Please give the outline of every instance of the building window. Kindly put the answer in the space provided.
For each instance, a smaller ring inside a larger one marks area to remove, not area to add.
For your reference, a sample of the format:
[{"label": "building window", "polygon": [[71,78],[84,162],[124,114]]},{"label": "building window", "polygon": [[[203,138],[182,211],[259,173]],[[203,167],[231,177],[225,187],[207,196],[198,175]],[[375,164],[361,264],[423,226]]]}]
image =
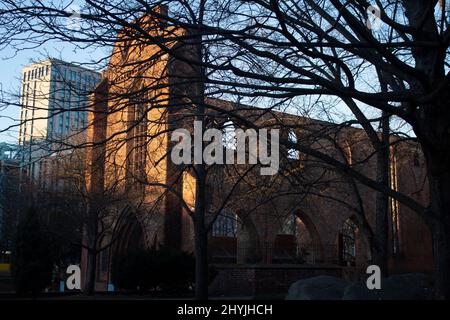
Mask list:
[{"label": "building window", "polygon": [[43,187],[43,161],[39,161],[38,168],[38,185],[41,187]]},{"label": "building window", "polygon": [[66,93],[66,89],[64,85],[64,83],[61,89],[61,97],[60,108],[62,108],[65,100]]},{"label": "building window", "polygon": [[79,128],[80,125],[79,120],[79,113],[80,112],[76,111],[74,117],[75,115],[75,124],[76,128]]},{"label": "building window", "polygon": [[87,122],[85,113],[83,112],[81,112],[81,123],[82,127],[86,127],[87,125],[87,123],[85,122]]},{"label": "building window", "polygon": [[347,164],[351,166],[353,164],[353,160],[352,149],[348,141],[345,141],[345,144],[343,149],[345,157],[346,157]]},{"label": "building window", "polygon": [[33,162],[31,166],[31,172],[30,176],[31,176],[33,180],[37,180],[36,177],[36,173],[35,169],[36,165],[36,162]]},{"label": "building window", "polygon": [[51,92],[52,98],[55,94],[56,90],[56,82],[57,81],[53,80],[51,82]]},{"label": "building window", "polygon": [[48,139],[52,139],[53,129],[53,114],[51,114],[49,118],[49,123],[47,133],[47,137]]},{"label": "building window", "polygon": [[65,117],[65,122],[66,132],[70,131],[69,130],[70,120],[70,112],[66,112]]},{"label": "building window", "polygon": [[[392,231],[392,238],[393,252],[394,254],[399,253],[400,249],[399,236],[400,223],[399,222],[399,204],[397,200],[390,198],[389,200],[391,217]],[[397,159],[395,155],[395,151],[391,150],[390,173],[390,188],[395,191],[398,191],[398,178],[397,163]]]},{"label": "building window", "polygon": [[342,259],[344,263],[349,264],[354,264],[356,255],[356,234],[357,226],[355,222],[350,218],[346,220],[342,229]]},{"label": "building window", "polygon": [[59,116],[59,120],[58,133],[62,133],[63,131],[63,114],[60,114]]},{"label": "building window", "polygon": [[134,177],[145,180],[146,176],[147,141],[147,101],[144,94],[140,93],[135,99],[130,99],[129,113],[128,117],[129,121],[129,138],[129,174]]},{"label": "building window", "polygon": [[212,237],[237,237],[237,215],[232,212],[228,210],[224,210],[217,215],[216,219],[213,224],[212,231]]},{"label": "building window", "polygon": [[296,235],[297,227],[297,216],[294,214],[289,214],[288,216],[283,219],[281,223],[280,228],[279,234],[286,235],[291,235],[295,236]]},{"label": "building window", "polygon": [[132,156],[131,167],[131,173],[136,177],[141,178],[145,178],[146,167],[147,145],[147,101],[144,97],[144,94],[140,94],[131,106],[133,114],[132,117],[132,124],[133,144],[131,152]]}]

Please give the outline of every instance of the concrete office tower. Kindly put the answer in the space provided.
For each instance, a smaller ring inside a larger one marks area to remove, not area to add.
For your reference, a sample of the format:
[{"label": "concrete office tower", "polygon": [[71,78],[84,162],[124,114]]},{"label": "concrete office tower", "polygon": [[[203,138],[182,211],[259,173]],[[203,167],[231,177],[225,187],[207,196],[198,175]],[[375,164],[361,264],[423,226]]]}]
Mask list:
[{"label": "concrete office tower", "polygon": [[87,124],[87,104],[88,91],[99,83],[101,75],[95,71],[56,59],[49,59],[24,67],[22,74],[22,81],[20,101],[21,108],[20,116],[19,144],[22,149],[22,164],[33,178],[36,174],[37,159],[44,157],[58,150],[60,145],[75,139],[80,142],[85,139],[84,129]]}]

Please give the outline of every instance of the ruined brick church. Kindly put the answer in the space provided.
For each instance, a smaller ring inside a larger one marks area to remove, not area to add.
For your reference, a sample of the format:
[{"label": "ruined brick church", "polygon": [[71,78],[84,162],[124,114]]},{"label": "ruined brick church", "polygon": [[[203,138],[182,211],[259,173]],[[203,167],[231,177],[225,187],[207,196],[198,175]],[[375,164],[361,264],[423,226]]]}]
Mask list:
[{"label": "ruined brick church", "polygon": [[[362,129],[345,127],[284,112],[255,107],[220,99],[202,99],[201,72],[191,61],[198,58],[198,45],[186,31],[166,26],[155,18],[143,17],[137,21],[143,30],[148,30],[147,42],[140,39],[138,43],[131,30],[124,29],[118,34],[108,67],[102,81],[90,95],[92,107],[88,129],[87,186],[91,199],[101,199],[109,212],[102,224],[111,226],[101,231],[100,246],[104,241],[106,249],[99,253],[97,260],[97,290],[105,290],[110,282],[110,266],[113,255],[138,246],[148,248],[162,244],[190,252],[194,252],[194,230],[190,211],[195,206],[195,174],[190,167],[173,165],[169,155],[173,144],[170,135],[174,128],[183,128],[192,133],[193,105],[203,104],[209,124],[223,129],[226,136],[232,136],[234,128],[245,128],[251,123],[267,128],[281,128],[280,136],[326,154],[374,180],[376,172],[376,161],[369,141]],[[208,243],[210,263],[215,264],[219,273],[210,288],[210,293],[249,294],[283,291],[293,282],[301,278],[324,274],[342,277],[356,277],[365,271],[372,258],[370,231],[375,229],[376,192],[339,172],[325,162],[295,150],[281,148],[280,171],[276,176],[261,177],[258,170],[247,165],[218,165],[210,168],[207,181],[207,202],[212,221]],[[389,273],[432,272],[434,267],[430,232],[418,215],[393,199],[389,199]],[[425,205],[428,199],[424,160],[416,144],[409,142],[400,142],[392,145],[390,154],[390,188],[409,195]],[[86,252],[82,253],[82,269],[86,270]],[[233,149],[232,145],[224,141],[224,149]],[[115,240],[113,245],[107,245],[111,238]]]}]

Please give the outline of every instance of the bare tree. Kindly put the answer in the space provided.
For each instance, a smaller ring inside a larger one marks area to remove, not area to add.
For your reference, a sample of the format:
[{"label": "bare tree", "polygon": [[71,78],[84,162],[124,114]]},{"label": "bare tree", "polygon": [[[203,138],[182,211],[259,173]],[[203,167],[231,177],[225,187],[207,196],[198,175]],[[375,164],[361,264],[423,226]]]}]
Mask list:
[{"label": "bare tree", "polygon": [[[266,106],[268,112],[278,108],[292,109],[314,116],[324,111],[318,100],[329,101],[337,98],[339,108],[347,107],[345,114],[348,119],[342,125],[357,124],[364,129],[380,161],[379,176],[374,180],[352,166],[311,145],[291,142],[283,138],[281,143],[332,166],[354,180],[380,193],[380,222],[375,233],[382,237],[385,233],[386,197],[394,198],[422,216],[433,232],[440,297],[448,297],[450,287],[448,250],[450,239],[447,192],[449,178],[446,166],[449,157],[448,132],[449,116],[446,107],[449,83],[448,68],[448,46],[450,39],[446,1],[442,1],[440,10],[436,1],[377,1],[381,23],[380,30],[368,29],[368,8],[379,14],[367,1],[354,1],[348,4],[338,0],[280,2],[269,0],[243,1],[220,3],[200,0],[189,4],[182,1],[171,1],[171,13],[154,9],[156,4],[165,4],[166,1],[137,1],[124,3],[117,1],[86,1],[86,10],[81,15],[82,23],[77,31],[69,29],[62,21],[70,15],[65,4],[33,2],[27,4],[3,1],[0,13],[3,44],[22,50],[29,43],[43,44],[51,37],[85,46],[113,46],[127,48],[130,38],[139,45],[152,44],[159,48],[149,57],[129,66],[127,72],[147,62],[151,64],[167,55],[200,70],[199,77],[186,86],[192,91],[182,90],[178,98],[167,101],[164,93],[156,97],[159,103],[188,109],[198,119],[205,119],[205,109],[217,110],[212,105],[204,103],[206,96],[234,98],[238,102],[259,103]],[[402,193],[389,187],[386,182],[387,139],[389,132],[385,123],[381,137],[372,125],[390,118],[399,119],[409,125],[427,160],[428,178],[431,194],[430,203],[425,205]],[[204,223],[206,168],[201,164],[195,168],[197,185],[194,220],[197,229],[199,256],[206,244]],[[142,28],[140,17],[144,15],[159,19],[166,27],[163,34]],[[186,42],[203,51],[189,56],[182,55],[174,44]],[[237,113],[221,111],[250,128],[260,128],[258,121],[249,121]],[[163,76],[150,82],[146,89],[171,86]],[[136,126],[132,125],[116,132],[115,136],[126,134]],[[120,114],[127,104],[116,104],[114,114]],[[382,239],[378,246],[382,258],[386,240]],[[318,98],[308,104],[304,104],[304,96]],[[116,39],[117,30],[125,30],[123,37]],[[116,79],[116,86],[130,84]],[[204,272],[204,257],[198,267]],[[107,100],[118,100],[121,94]],[[204,289],[197,297],[205,297]],[[130,97],[130,90],[122,95]],[[182,82],[178,75],[177,86]],[[158,130],[158,136],[166,130]],[[281,126],[290,127],[281,121]],[[133,89],[135,95],[140,89]],[[28,40],[25,45],[21,41]]]}]

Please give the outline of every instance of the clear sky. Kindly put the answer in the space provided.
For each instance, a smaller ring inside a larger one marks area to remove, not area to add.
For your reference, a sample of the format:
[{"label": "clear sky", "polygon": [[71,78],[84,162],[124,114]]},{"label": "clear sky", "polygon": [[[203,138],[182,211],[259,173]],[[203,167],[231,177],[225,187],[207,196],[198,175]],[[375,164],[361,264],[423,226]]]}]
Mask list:
[{"label": "clear sky", "polygon": [[[55,42],[49,42],[37,49],[28,49],[17,53],[10,47],[0,49],[0,78],[1,100],[11,100],[11,93],[17,95],[19,91],[21,72],[24,66],[49,57],[57,58],[65,61],[79,63],[90,62],[105,56],[105,52],[103,52],[99,49],[77,49],[73,46],[67,43]],[[18,135],[18,126],[5,132],[3,131],[10,126],[18,123],[19,113],[19,108],[14,105],[6,105],[2,102],[0,106],[0,142],[6,142],[17,143]],[[95,66],[89,65],[89,69]]]}]

